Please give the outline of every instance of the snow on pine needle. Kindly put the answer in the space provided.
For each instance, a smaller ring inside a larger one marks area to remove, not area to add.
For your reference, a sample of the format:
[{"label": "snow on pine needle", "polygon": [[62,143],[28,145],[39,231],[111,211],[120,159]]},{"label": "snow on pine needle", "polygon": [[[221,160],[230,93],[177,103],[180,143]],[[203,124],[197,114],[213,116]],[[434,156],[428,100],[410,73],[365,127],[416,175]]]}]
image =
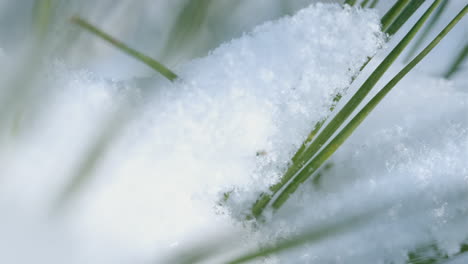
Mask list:
[{"label": "snow on pine needle", "polygon": [[[453,236],[454,230],[468,230],[462,220],[466,213],[463,192],[466,185],[467,135],[467,94],[456,90],[450,84],[420,74],[401,83],[394,94],[365,124],[335,156],[326,177],[304,186],[278,213],[274,220],[255,230],[242,221],[255,199],[282,175],[292,156],[316,123],[327,115],[336,93],[343,93],[364,62],[382,48],[385,36],[380,31],[379,18],[374,11],[344,7],[337,4],[315,4],[289,17],[266,23],[212,51],[208,56],[194,60],[174,69],[180,78],[172,84],[161,77],[114,82],[87,71],[70,70],[61,63],[48,63],[40,74],[36,89],[48,95],[37,107],[38,121],[31,124],[32,132],[15,135],[15,128],[2,131],[0,158],[0,180],[4,189],[0,194],[0,209],[9,213],[0,229],[0,263],[146,263],[191,246],[204,238],[221,234],[235,234],[243,243],[237,249],[254,248],[275,242],[275,238],[291,236],[306,228],[363,211],[378,205],[398,201],[390,210],[369,220],[367,224],[329,240],[267,259],[267,263],[379,263],[385,261],[404,263],[407,251],[414,250],[416,244],[435,243],[448,253],[454,253],[466,237],[462,231]],[[129,103],[126,108],[134,117],[110,147],[92,175],[58,213],[54,205],[77,163],[108,115],[115,112],[123,101]],[[21,129],[21,122],[31,121],[27,111],[13,116],[7,124]],[[223,194],[229,194],[229,198],[223,202]]]},{"label": "snow on pine needle", "polygon": [[[403,80],[370,117],[328,163],[333,165],[316,180],[306,182],[274,217],[274,221],[264,228],[266,234],[275,237],[293,237],[312,228],[320,229],[324,225],[350,219],[356,215],[367,215],[360,223],[349,221],[345,230],[337,234],[332,234],[317,243],[312,243],[272,258],[281,263],[407,263],[407,254],[425,247],[437,249],[442,255],[455,256],[468,241],[467,207],[468,171],[468,94],[454,83],[415,72]],[[421,258],[428,258],[437,251],[429,249]],[[302,257],[296,262],[289,261],[293,255]],[[367,216],[369,211],[379,211]],[[272,235],[270,230],[277,230]]]}]

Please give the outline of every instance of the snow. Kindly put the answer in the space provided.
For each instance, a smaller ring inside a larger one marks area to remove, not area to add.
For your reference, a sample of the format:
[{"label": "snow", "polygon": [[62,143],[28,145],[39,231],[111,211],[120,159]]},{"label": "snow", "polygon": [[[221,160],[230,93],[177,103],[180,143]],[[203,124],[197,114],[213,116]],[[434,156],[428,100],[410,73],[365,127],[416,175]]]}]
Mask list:
[{"label": "snow", "polygon": [[[307,248],[305,252],[310,255],[307,259],[322,263],[334,262],[338,256],[342,259],[337,263],[382,263],[391,259],[396,263],[404,263],[406,252],[417,249],[415,245],[436,243],[442,251],[451,254],[458,252],[460,244],[465,243],[468,236],[467,216],[468,162],[468,117],[466,113],[468,106],[468,94],[464,91],[458,91],[454,83],[427,76],[421,73],[413,73],[401,82],[395,89],[337,153],[330,161],[335,165],[323,175],[318,184],[306,183],[304,188],[277,214],[279,221],[287,221],[289,227],[293,227],[292,231],[279,224],[285,231],[294,233],[312,226],[318,226],[341,219],[346,219],[356,214],[365,213],[381,206],[385,209],[371,216],[362,226],[350,226],[350,231]],[[305,254],[303,250],[297,254]],[[282,260],[288,259],[289,255]]]},{"label": "snow", "polygon": [[[0,139],[0,209],[6,213],[0,225],[0,263],[143,263],[161,260],[184,249],[210,241],[221,248],[229,246],[216,240],[220,237],[232,238],[237,252],[227,252],[221,258],[263,245],[274,243],[276,238],[293,236],[301,231],[383,206],[384,213],[378,214],[360,226],[330,238],[266,260],[270,263],[382,263],[390,260],[403,264],[406,252],[423,243],[437,241],[442,249],[453,254],[468,236],[466,223],[466,189],[468,185],[468,95],[457,82],[444,81],[421,73],[414,73],[399,84],[332,160],[334,165],[315,186],[308,183],[278,212],[273,221],[254,227],[242,220],[257,196],[279,178],[291,157],[317,121],[327,115],[335,93],[344,91],[367,57],[375,54],[384,44],[384,36],[379,30],[379,19],[374,11],[341,7],[337,4],[314,4],[292,16],[265,23],[239,38],[225,43],[206,56],[179,66],[175,70],[181,78],[173,84],[159,77],[114,81],[85,70],[76,71],[59,62],[47,63],[36,84],[41,102],[20,115],[12,115],[9,125],[19,123],[19,130],[3,130]],[[57,211],[55,203],[83,155],[113,114],[121,115],[121,109],[132,119],[118,135],[83,189]],[[225,206],[219,204],[224,192],[232,192]]]}]

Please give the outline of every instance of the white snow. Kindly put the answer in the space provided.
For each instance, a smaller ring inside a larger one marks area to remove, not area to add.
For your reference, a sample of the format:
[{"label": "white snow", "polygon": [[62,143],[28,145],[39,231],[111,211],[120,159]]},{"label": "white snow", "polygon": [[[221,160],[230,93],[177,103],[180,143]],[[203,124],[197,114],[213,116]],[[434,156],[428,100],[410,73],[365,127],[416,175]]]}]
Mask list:
[{"label": "white snow", "polygon": [[[350,225],[350,231],[301,250],[295,254],[308,254],[307,260],[313,260],[317,263],[382,263],[389,260],[399,263],[404,263],[406,253],[422,245],[436,243],[440,249],[450,255],[458,252],[460,244],[467,242],[468,234],[467,210],[468,168],[468,92],[458,91],[454,83],[414,72],[399,84],[331,160],[334,166],[324,174],[317,186],[308,181],[300,192],[292,198],[276,216],[284,232],[296,233],[303,229],[349,218],[380,207],[384,209],[366,220],[359,226]],[[288,224],[286,229],[283,224],[286,220]],[[290,259],[288,254],[283,260]]]}]

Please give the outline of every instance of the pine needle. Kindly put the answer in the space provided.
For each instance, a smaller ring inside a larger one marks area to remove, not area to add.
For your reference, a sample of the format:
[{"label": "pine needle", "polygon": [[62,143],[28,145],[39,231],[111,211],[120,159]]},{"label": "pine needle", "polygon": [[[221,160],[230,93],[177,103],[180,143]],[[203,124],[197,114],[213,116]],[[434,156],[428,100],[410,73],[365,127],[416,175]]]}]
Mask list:
[{"label": "pine needle", "polygon": [[[369,101],[366,105],[339,133],[313,160],[308,163],[283,191],[273,203],[273,208],[277,209],[281,207],[291,194],[307,179],[336,151],[354,131],[365,119],[370,113],[402,78],[406,76],[417,64],[431,52],[438,44],[468,12],[468,5],[466,5],[460,12],[439,34],[436,38],[405,67],[383,88]],[[432,6],[426,12],[420,20],[427,14],[431,14],[432,10],[440,3],[440,0],[434,2]]]},{"label": "pine needle", "polygon": [[172,71],[159,62],[131,48],[122,42],[116,39],[94,26],[83,19],[77,16],[71,18],[71,22],[75,24],[106,41],[115,47],[150,67],[162,75],[169,80],[172,81],[176,80],[179,77]]}]

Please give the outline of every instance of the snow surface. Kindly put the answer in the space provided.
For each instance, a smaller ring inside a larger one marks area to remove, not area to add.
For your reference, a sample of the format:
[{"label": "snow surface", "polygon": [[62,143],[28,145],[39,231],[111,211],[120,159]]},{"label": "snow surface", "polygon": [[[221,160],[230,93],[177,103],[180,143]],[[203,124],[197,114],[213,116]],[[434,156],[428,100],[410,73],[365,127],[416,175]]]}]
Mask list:
[{"label": "snow surface", "polygon": [[[467,242],[468,234],[467,210],[468,166],[468,93],[457,89],[454,83],[427,76],[420,73],[414,73],[401,82],[340,150],[330,161],[333,165],[317,183],[307,182],[300,193],[289,201],[276,217],[284,220],[272,225],[279,225],[285,233],[296,233],[311,226],[318,226],[341,219],[346,219],[358,214],[363,214],[380,207],[385,208],[360,225],[350,226],[350,231],[301,250],[297,254],[305,256],[298,263],[307,260],[313,263],[382,263],[391,259],[396,263],[404,263],[407,251],[416,249],[417,245],[438,244],[442,251],[454,254],[458,252],[460,244]],[[285,228],[284,221],[293,228]],[[289,259],[290,255],[279,259]]]},{"label": "snow surface", "polygon": [[[43,102],[33,112],[12,117],[27,123],[39,112],[41,120],[26,128],[35,132],[19,134],[2,132],[0,158],[0,208],[6,213],[0,226],[0,263],[145,263],[160,259],[212,237],[236,235],[239,249],[255,248],[264,243],[273,243],[274,238],[294,235],[302,230],[383,205],[392,204],[391,208],[371,219],[364,226],[287,254],[271,257],[266,263],[383,263],[389,259],[402,264],[406,253],[420,243],[438,241],[443,249],[454,254],[461,242],[468,237],[466,195],[468,180],[468,94],[455,84],[416,73],[402,82],[333,158],[333,167],[317,185],[308,184],[280,210],[273,221],[255,230],[241,220],[255,198],[280,176],[294,152],[317,121],[327,114],[334,95],[344,90],[367,57],[375,54],[383,45],[384,37],[379,30],[379,18],[373,11],[343,8],[337,4],[317,4],[301,10],[298,14],[259,26],[250,33],[224,44],[205,57],[194,60],[176,69],[181,79],[172,84],[160,78],[138,79],[121,82],[106,80],[86,71],[72,71],[60,63],[49,64],[38,85],[47,96],[40,97]],[[111,113],[115,113],[122,105],[136,117],[114,143],[91,179],[66,208],[56,213],[53,205],[79,160]],[[225,191],[233,191],[226,207],[218,204]]]}]

